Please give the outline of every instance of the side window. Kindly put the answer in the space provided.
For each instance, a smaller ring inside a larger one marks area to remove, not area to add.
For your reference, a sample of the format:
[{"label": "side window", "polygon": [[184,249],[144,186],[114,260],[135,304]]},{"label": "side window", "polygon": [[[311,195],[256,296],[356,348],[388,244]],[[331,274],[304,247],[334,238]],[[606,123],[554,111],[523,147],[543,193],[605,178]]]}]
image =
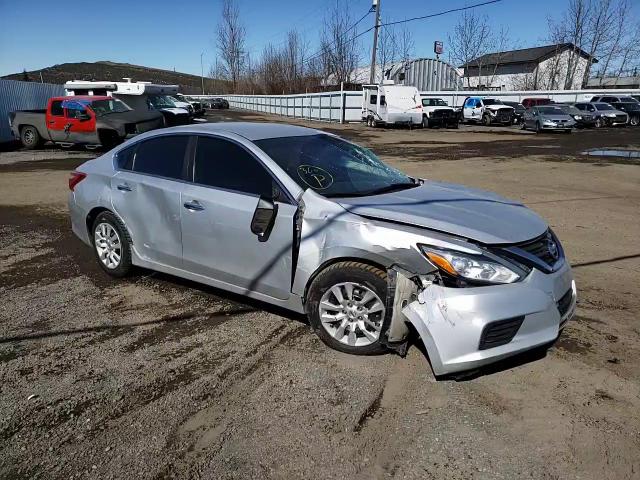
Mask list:
[{"label": "side window", "polygon": [[475,103],[473,99],[469,98],[470,99],[467,99],[464,105],[465,108],[473,108],[473,107]]},{"label": "side window", "polygon": [[117,155],[116,162],[118,168],[125,170],[133,170],[133,163],[136,149],[137,145],[133,145],[133,146],[122,149]]},{"label": "side window", "polygon": [[71,119],[75,119],[80,118],[81,114],[86,113],[85,107],[81,104],[77,102],[63,102],[63,106],[66,110],[66,117]]},{"label": "side window", "polygon": [[386,99],[384,95],[380,97],[380,105],[382,106],[386,105]]},{"label": "side window", "polygon": [[237,191],[250,194],[263,196],[271,198],[273,194],[273,179],[269,173],[258,160],[243,148],[232,142],[223,139],[200,136],[198,140],[195,158],[194,173],[194,182],[203,185]]},{"label": "side window", "polygon": [[370,104],[375,105],[377,102],[377,95],[375,94],[371,94],[370,97]]},{"label": "side window", "polygon": [[185,135],[170,135],[159,137],[144,141],[138,144],[133,160],[133,170],[136,172],[149,174],[176,179],[182,179],[183,164],[187,145],[189,137]]},{"label": "side window", "polygon": [[606,103],[616,102],[619,100],[615,97],[603,97],[602,101]]},{"label": "side window", "polygon": [[62,116],[64,115],[64,111],[62,105],[62,100],[56,100],[51,103],[51,115],[56,116]]},{"label": "side window", "polygon": [[480,100],[476,100],[475,103],[475,108],[481,108],[482,106],[482,102]]}]

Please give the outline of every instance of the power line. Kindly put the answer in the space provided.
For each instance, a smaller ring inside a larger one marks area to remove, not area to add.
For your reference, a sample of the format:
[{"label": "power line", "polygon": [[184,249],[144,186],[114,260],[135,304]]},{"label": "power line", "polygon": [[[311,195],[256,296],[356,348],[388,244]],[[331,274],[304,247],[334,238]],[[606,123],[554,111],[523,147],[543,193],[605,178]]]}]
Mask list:
[{"label": "power line", "polygon": [[447,14],[457,12],[488,5],[498,3],[503,0],[490,0],[484,2],[472,5],[449,10],[433,14],[426,15],[407,19],[403,20],[385,23],[384,23],[379,26],[386,26],[409,22],[412,21],[430,18]]},{"label": "power line", "polygon": [[[475,4],[426,15],[420,16],[398,21],[383,23],[379,24],[379,27],[392,25],[441,16],[448,14],[467,10],[501,2],[503,0],[490,0]],[[323,48],[302,63],[305,64],[322,55],[327,48]],[[372,26],[347,41],[353,41],[369,32],[376,27]],[[351,30],[371,12],[369,11],[359,20],[343,34],[340,36],[343,36]],[[344,42],[338,42],[334,47],[328,46],[329,50],[342,46]]]}]

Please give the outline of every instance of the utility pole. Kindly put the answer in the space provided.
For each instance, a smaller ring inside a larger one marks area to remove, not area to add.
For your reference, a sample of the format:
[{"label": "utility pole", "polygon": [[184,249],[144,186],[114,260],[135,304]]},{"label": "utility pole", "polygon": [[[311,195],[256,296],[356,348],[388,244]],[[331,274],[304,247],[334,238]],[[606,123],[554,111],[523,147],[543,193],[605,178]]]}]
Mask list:
[{"label": "utility pole", "polygon": [[205,95],[204,83],[203,64],[203,58],[204,52],[202,52],[200,56],[201,66],[201,81],[202,91],[202,95]]},{"label": "utility pole", "polygon": [[373,4],[372,9],[376,8],[375,9],[375,16],[374,33],[373,40],[372,55],[370,75],[370,84],[374,84],[375,80],[376,60],[377,47],[378,37],[379,24],[380,12],[380,4],[381,0],[373,0]]}]

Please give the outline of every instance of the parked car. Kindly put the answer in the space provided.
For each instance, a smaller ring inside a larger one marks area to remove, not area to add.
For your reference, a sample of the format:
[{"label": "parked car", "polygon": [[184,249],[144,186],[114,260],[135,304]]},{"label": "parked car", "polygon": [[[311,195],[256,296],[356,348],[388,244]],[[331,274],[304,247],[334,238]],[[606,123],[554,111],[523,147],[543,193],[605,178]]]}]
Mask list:
[{"label": "parked car", "polygon": [[610,104],[613,108],[626,113],[628,116],[628,123],[633,126],[637,126],[640,125],[640,103],[634,98],[630,96],[596,96],[591,99],[591,103],[600,103],[602,102]]},{"label": "parked car", "polygon": [[172,101],[176,108],[180,108],[186,110],[191,118],[194,118],[195,112],[193,105],[189,102],[176,94],[172,95],[167,95]]},{"label": "parked car", "polygon": [[590,128],[595,126],[595,120],[594,116],[590,113],[585,111],[581,111],[573,105],[569,104],[556,104],[554,105],[561,109],[570,116],[571,116],[576,123],[576,128]]},{"label": "parked car", "polygon": [[606,126],[615,126],[626,125],[628,122],[628,115],[624,112],[618,110],[606,103],[579,102],[574,105],[579,110],[590,113],[595,118],[595,127],[598,128]]},{"label": "parked car", "polygon": [[210,100],[209,104],[209,108],[216,109],[227,109],[229,108],[229,104],[227,100],[222,98],[214,98]]},{"label": "parked car", "polygon": [[421,99],[423,113],[422,124],[423,128],[426,128],[436,126],[442,126],[454,128],[458,128],[459,120],[457,112],[443,100],[439,98],[423,98]]},{"label": "parked car", "polygon": [[576,288],[570,267],[557,236],[538,215],[521,204],[491,193],[457,185],[413,178],[383,163],[373,152],[329,133],[307,128],[281,124],[237,122],[191,125],[144,134],[77,168],[70,178],[69,208],[73,232],[92,249],[100,267],[113,277],[122,277],[138,266],[171,274],[307,314],[316,333],[330,347],[353,354],[370,354],[390,349],[404,353],[411,324],[424,343],[434,373],[440,375],[478,367],[554,341],[575,310]]},{"label": "parked car", "polygon": [[571,133],[576,124],[575,120],[559,106],[553,105],[547,105],[545,106],[535,106],[528,109],[524,115],[523,129],[534,129],[537,133],[547,130],[562,131],[566,133]]},{"label": "parked car", "polygon": [[483,123],[488,126],[493,124],[510,125],[514,123],[514,108],[505,104],[499,99],[476,97],[467,97],[463,104],[463,117],[465,122]]},{"label": "parked car", "polygon": [[161,113],[150,111],[134,111],[122,101],[106,96],[64,96],[49,98],[46,109],[17,111],[9,113],[9,123],[13,136],[20,140],[25,148],[34,149],[49,141],[66,146],[77,145],[84,145],[91,149],[101,146],[110,148],[124,140],[127,136],[134,135],[165,126]]},{"label": "parked car", "polygon": [[389,84],[377,85],[363,85],[361,116],[363,122],[372,127],[387,125],[403,125],[414,126],[422,125],[423,119],[423,109],[419,92],[416,87]]},{"label": "parked car", "polygon": [[516,124],[521,124],[523,121],[523,116],[526,109],[521,103],[517,102],[507,101],[503,101],[504,105],[510,106],[514,108],[514,116],[513,116],[515,125]]},{"label": "parked car", "polygon": [[164,117],[166,126],[182,125],[190,123],[191,115],[186,109],[178,107],[172,97],[168,95],[156,94],[148,94],[147,99],[149,109],[159,111]]},{"label": "parked car", "polygon": [[193,99],[189,97],[179,93],[173,96],[180,101],[189,104],[191,107],[192,115],[195,117],[200,117],[204,115],[205,111],[202,102]]},{"label": "parked car", "polygon": [[551,99],[547,98],[526,98],[522,100],[522,104],[526,109],[530,108],[534,106],[540,106],[552,104],[553,102]]}]

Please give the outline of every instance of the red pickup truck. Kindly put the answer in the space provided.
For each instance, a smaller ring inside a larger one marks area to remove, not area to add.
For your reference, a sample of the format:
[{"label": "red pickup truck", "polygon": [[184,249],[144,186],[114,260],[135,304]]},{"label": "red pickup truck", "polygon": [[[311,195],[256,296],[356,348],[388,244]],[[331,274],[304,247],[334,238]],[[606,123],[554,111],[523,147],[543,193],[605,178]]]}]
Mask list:
[{"label": "red pickup truck", "polygon": [[64,146],[84,145],[88,148],[103,146],[109,148],[119,143],[129,136],[165,126],[163,116],[159,111],[134,111],[122,101],[108,96],[64,96],[49,99],[46,110],[26,110],[9,113],[9,122],[13,135],[21,141],[25,148],[33,150],[48,140]]}]

